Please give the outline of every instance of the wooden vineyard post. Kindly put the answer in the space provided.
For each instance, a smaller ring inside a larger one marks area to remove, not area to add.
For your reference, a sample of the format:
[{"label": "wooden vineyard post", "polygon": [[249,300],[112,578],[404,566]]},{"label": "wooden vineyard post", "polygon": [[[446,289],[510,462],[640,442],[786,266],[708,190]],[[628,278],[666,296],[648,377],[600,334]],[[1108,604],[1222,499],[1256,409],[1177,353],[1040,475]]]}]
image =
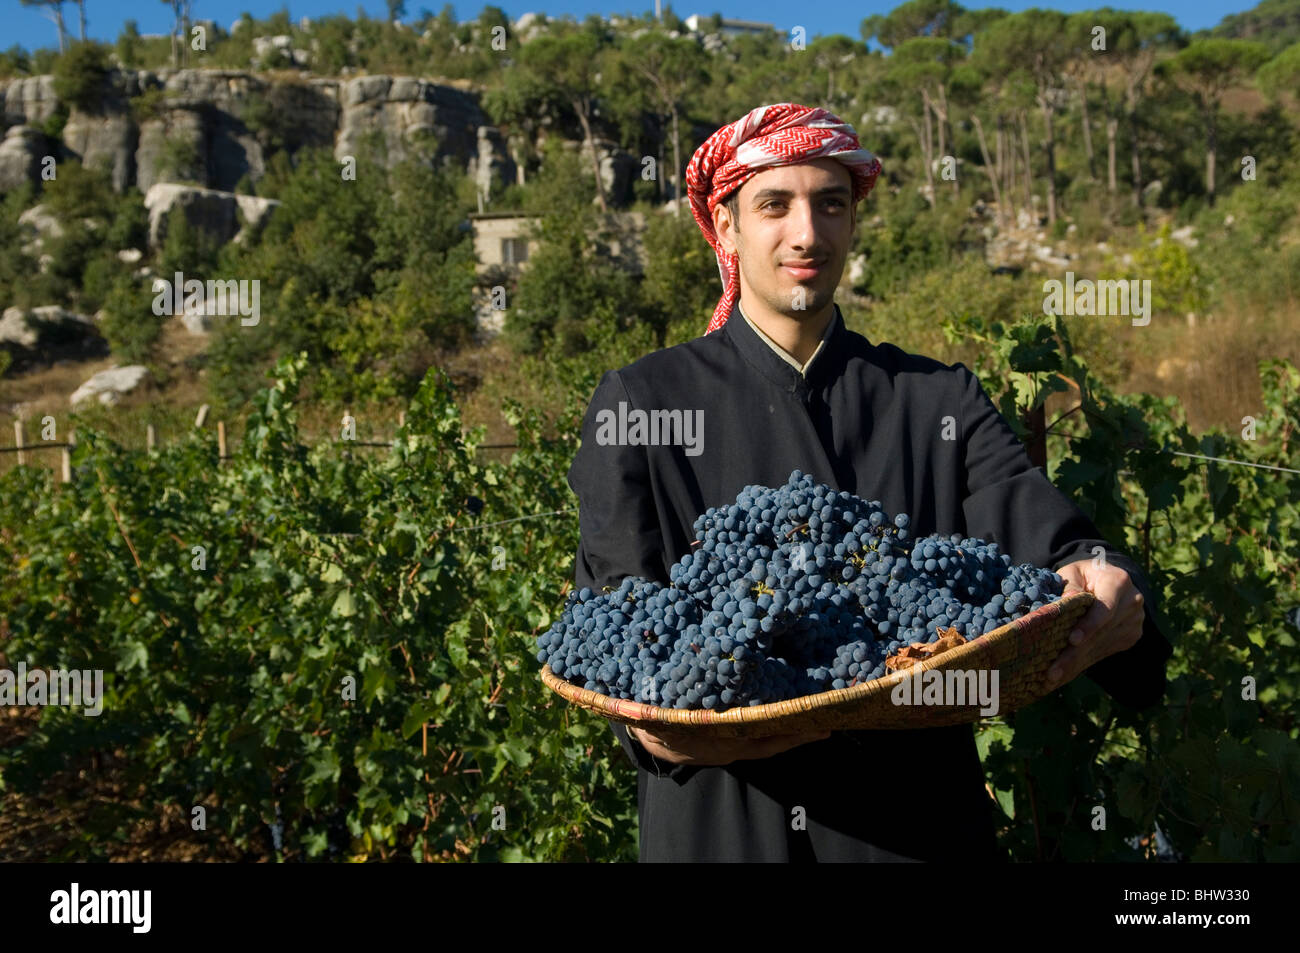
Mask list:
[{"label": "wooden vineyard post", "polygon": [[227,455],[226,430],[224,421],[218,421],[217,425],[219,460],[219,465],[223,465]]},{"label": "wooden vineyard post", "polygon": [[1045,406],[1040,406],[1021,415],[1021,422],[1029,432],[1025,440],[1027,452],[1032,464],[1046,471],[1047,466]]},{"label": "wooden vineyard post", "polygon": [[146,442],[147,450],[151,452],[156,449],[156,430],[154,425],[151,423],[147,425],[146,434]]},{"label": "wooden vineyard post", "polygon": [[20,419],[14,420],[15,444],[17,451],[17,465],[21,466],[25,464],[26,456],[23,449],[25,445],[23,421]]}]

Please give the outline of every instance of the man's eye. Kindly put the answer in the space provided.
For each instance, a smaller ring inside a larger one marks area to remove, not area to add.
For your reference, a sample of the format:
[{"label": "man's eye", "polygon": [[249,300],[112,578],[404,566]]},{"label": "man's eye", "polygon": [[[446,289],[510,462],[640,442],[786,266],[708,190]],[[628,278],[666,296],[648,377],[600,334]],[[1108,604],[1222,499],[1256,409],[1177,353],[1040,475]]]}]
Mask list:
[{"label": "man's eye", "polygon": [[[765,209],[770,209],[779,206],[783,207],[786,203],[778,201],[773,201],[764,206]],[[840,199],[829,199],[828,201],[841,208],[845,207],[845,203]]]}]

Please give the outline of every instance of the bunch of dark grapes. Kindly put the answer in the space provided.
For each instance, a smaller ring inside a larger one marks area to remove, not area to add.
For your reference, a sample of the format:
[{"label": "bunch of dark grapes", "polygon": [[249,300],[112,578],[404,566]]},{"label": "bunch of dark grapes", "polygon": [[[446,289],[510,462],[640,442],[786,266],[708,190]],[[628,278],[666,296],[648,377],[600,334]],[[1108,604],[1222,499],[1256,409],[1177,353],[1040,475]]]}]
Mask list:
[{"label": "bunch of dark grapes", "polygon": [[630,576],[616,589],[570,591],[560,620],[538,639],[537,659],[565,680],[605,695],[666,707],[721,709],[772,702],[859,684],[886,675],[885,659],[912,642],[936,642],[940,629],[954,628],[970,640],[1061,597],[1065,581],[1054,572],[1025,564],[1018,566],[993,543],[954,535],[910,538],[906,513],[890,519],[879,503],[833,489],[796,470],[782,487],[746,486],[731,506],[710,508],[695,521],[692,550],[671,568],[669,586]]}]

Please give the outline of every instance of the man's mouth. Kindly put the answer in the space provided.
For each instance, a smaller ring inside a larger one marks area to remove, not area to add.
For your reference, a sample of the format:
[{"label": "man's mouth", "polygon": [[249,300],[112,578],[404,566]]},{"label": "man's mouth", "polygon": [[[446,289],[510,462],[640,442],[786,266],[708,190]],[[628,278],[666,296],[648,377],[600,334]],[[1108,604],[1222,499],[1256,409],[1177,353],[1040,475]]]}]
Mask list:
[{"label": "man's mouth", "polygon": [[782,267],[786,268],[796,280],[807,280],[816,277],[825,266],[825,260],[810,262],[784,262]]}]

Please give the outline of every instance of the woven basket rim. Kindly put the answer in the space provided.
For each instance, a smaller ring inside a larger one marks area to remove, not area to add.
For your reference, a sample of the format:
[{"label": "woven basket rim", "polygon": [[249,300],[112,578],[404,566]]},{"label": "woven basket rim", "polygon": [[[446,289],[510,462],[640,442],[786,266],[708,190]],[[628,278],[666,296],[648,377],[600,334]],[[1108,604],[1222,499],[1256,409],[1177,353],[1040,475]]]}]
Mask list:
[{"label": "woven basket rim", "polygon": [[[546,685],[566,700],[599,713],[630,721],[688,727],[692,725],[748,725],[791,718],[790,704],[797,701],[799,713],[853,705],[873,696],[890,692],[901,682],[921,672],[962,668],[967,660],[995,658],[994,650],[1002,641],[1015,639],[1027,628],[1037,629],[1082,601],[1087,608],[1096,598],[1091,592],[1081,590],[1072,592],[992,631],[929,659],[850,688],[836,689],[756,706],[735,706],[722,711],[706,709],[679,709],[616,698],[585,689],[555,675],[547,664],[541,669],[541,678]],[[974,668],[991,668],[985,664]]]}]

